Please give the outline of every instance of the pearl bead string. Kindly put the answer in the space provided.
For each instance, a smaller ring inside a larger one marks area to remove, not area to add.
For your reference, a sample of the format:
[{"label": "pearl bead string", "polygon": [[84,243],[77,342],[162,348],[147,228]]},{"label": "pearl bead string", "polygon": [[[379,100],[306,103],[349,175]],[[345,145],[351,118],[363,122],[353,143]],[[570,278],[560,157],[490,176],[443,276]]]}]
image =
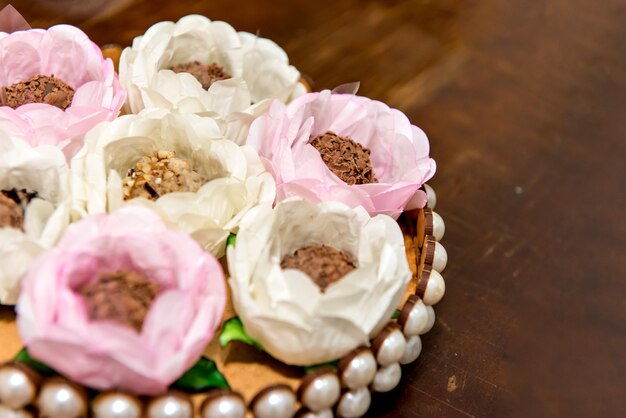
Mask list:
[{"label": "pearl bead string", "polygon": [[[345,418],[355,418],[364,415],[371,405],[371,392],[387,392],[396,388],[401,379],[403,365],[411,364],[419,357],[422,348],[421,335],[430,331],[436,321],[433,306],[440,301],[445,291],[445,283],[441,274],[447,263],[447,253],[440,241],[446,231],[444,221],[433,209],[436,203],[436,194],[430,186],[423,185],[428,197],[427,207],[405,216],[415,231],[418,246],[415,294],[410,295],[405,302],[397,320],[392,320],[371,343],[370,347],[359,347],[340,359],[337,371],[330,369],[317,370],[304,377],[297,391],[285,384],[270,385],[257,393],[248,406],[240,393],[228,390],[211,390],[204,398],[197,412],[201,418],[245,418],[247,411],[257,418],[289,418],[295,416],[301,418],[321,418],[337,416]],[[85,389],[61,377],[45,379],[24,364],[11,362],[0,366],[0,418],[80,418],[89,416],[96,418],[195,418],[194,403],[189,395],[174,391],[148,399],[122,392],[110,391],[97,394],[90,403]],[[407,248],[407,252],[415,250]]]}]

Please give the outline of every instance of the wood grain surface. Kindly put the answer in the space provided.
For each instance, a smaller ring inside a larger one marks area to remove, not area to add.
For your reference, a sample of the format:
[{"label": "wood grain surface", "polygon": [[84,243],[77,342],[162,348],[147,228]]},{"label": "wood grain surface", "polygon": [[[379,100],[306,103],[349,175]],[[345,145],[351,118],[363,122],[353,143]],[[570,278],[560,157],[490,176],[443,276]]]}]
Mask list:
[{"label": "wood grain surface", "polygon": [[[111,1],[25,0],[12,2],[36,28],[71,22],[86,31],[95,42],[127,45],[156,21],[177,19],[189,13],[199,13],[275,40],[285,48],[294,64],[315,81],[315,89],[330,88],[342,83],[361,80],[360,93],[401,109],[428,134],[439,171],[431,183],[439,195],[437,210],[447,222],[445,244],[450,260],[444,273],[448,293],[436,309],[438,322],[425,337],[422,357],[405,371],[400,389],[376,398],[369,417],[498,417],[503,416],[626,417],[626,3],[622,0],[546,0],[524,1],[488,0],[343,0],[312,2],[291,0],[207,1],[123,0]],[[0,321],[11,314],[0,311]]]}]

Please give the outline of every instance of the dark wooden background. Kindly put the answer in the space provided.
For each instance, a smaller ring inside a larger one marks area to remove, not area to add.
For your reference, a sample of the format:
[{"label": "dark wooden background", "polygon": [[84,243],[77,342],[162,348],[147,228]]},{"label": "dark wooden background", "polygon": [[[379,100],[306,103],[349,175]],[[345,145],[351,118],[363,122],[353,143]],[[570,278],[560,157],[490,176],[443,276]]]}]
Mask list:
[{"label": "dark wooden background", "polygon": [[57,23],[76,23],[98,43],[128,44],[156,21],[175,20],[188,13],[200,13],[275,40],[289,52],[292,62],[315,81],[317,90],[360,79],[361,93],[399,108],[428,133],[439,170],[432,184],[439,195],[438,211],[445,218],[448,230],[443,241],[451,259],[445,272],[447,295],[437,307],[437,325],[424,339],[423,355],[406,371],[401,388],[377,398],[370,417],[497,417],[501,416],[626,417],[626,2],[622,0],[473,0],[343,0],[309,2],[292,0],[210,1],[121,0],[113,1],[24,0],[12,2],[34,26],[45,27]]}]

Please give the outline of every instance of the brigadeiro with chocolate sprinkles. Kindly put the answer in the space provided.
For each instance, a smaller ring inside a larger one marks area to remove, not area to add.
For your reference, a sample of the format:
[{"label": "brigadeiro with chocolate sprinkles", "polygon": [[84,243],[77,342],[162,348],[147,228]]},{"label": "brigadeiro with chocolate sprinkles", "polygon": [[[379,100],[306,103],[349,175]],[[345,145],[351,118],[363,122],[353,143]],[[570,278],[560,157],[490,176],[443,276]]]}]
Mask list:
[{"label": "brigadeiro with chocolate sprinkles", "polygon": [[434,175],[436,167],[434,160],[429,157],[429,142],[423,131],[411,123],[403,113],[380,102],[352,94],[336,94],[327,90],[320,93],[310,93],[298,98],[288,105],[275,100],[266,114],[252,122],[246,142],[257,150],[276,180],[278,202],[297,195],[312,202],[339,201],[351,207],[363,206],[371,215],[384,214],[397,218],[404,210],[424,207],[427,199],[426,193],[419,188]]},{"label": "brigadeiro with chocolate sprinkles", "polygon": [[58,25],[47,29],[34,29],[18,31],[8,34],[0,32],[0,54],[3,58],[0,64],[0,116],[12,119],[32,132],[28,140],[34,146],[46,144],[60,148],[69,160],[82,145],[84,134],[100,122],[116,119],[126,98],[126,92],[120,85],[111,60],[103,58],[101,50],[78,28],[68,25]]}]

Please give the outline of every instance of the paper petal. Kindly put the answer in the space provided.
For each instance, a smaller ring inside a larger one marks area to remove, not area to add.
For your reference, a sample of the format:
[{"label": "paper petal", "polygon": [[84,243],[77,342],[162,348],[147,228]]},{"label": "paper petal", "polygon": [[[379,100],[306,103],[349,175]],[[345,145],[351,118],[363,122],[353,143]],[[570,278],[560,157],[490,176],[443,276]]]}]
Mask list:
[{"label": "paper petal", "polygon": [[23,17],[12,5],[8,4],[0,11],[0,32],[12,33],[12,32],[31,29],[31,27],[28,23]]},{"label": "paper petal", "polygon": [[[262,206],[250,211],[241,222],[236,245],[228,248],[228,260],[231,277],[229,281],[233,297],[234,306],[249,336],[260,343],[268,353],[286,363],[298,365],[307,365],[335,360],[359,345],[364,344],[386,324],[400,301],[411,275],[406,259],[402,234],[396,222],[386,216],[381,215],[371,219],[362,208],[352,209],[338,202],[326,202],[315,205],[302,200],[291,199],[278,204],[274,210],[269,207]],[[293,269],[282,270],[279,265],[282,258],[305,245],[325,244],[352,254],[357,260],[358,267],[322,292],[305,273]]]},{"label": "paper petal", "polygon": [[360,83],[358,80],[357,82],[353,82],[342,84],[336,87],[332,90],[332,93],[337,94],[349,94],[356,95],[360,87]]}]

